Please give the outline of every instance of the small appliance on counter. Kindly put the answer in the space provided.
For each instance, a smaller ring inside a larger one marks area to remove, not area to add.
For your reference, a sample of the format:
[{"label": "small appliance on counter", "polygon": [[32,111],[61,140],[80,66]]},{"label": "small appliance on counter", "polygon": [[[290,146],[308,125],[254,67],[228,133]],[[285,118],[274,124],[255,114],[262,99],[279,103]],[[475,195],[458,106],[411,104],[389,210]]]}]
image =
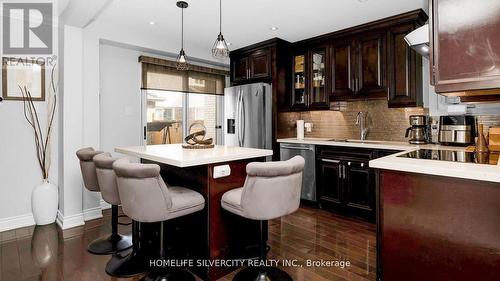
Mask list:
[{"label": "small appliance on counter", "polygon": [[441,116],[440,119],[439,140],[440,144],[445,145],[466,146],[474,144],[475,140],[476,132],[475,123],[476,121],[474,116],[466,115],[459,115],[455,116]]},{"label": "small appliance on counter", "polygon": [[406,131],[405,137],[407,138],[410,137],[409,144],[425,144],[429,143],[429,131],[428,116],[424,115],[410,115],[409,120],[411,126]]}]

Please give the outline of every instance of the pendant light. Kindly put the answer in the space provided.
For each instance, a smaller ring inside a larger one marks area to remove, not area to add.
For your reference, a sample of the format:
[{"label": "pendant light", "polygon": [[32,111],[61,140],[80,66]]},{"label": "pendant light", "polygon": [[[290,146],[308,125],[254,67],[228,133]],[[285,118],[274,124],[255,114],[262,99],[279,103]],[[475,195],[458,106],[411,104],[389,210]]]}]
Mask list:
[{"label": "pendant light", "polygon": [[220,31],[214,44],[212,48],[212,55],[217,58],[225,58],[229,56],[229,49],[227,44],[223,36],[221,31],[222,27],[222,5],[221,0],[220,1],[220,17],[219,21],[220,25]]},{"label": "pendant light", "polygon": [[188,70],[189,66],[185,52],[183,48],[183,13],[184,9],[188,7],[188,3],[184,1],[179,1],[176,3],[177,7],[181,8],[181,49],[179,54],[177,57],[176,62],[176,66],[177,70]]}]

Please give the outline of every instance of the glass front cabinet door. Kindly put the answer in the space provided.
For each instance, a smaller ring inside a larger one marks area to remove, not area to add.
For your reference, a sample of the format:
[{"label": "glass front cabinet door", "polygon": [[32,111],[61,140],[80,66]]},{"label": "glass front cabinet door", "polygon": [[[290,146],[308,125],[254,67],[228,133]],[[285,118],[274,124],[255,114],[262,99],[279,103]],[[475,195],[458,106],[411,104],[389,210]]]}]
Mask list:
[{"label": "glass front cabinet door", "polygon": [[306,109],[307,107],[306,79],[306,73],[305,60],[306,56],[303,52],[302,54],[298,54],[294,56],[293,61],[293,68],[294,76],[293,80],[294,82],[292,96],[292,109],[297,110]]},{"label": "glass front cabinet door", "polygon": [[327,48],[318,48],[310,51],[310,71],[309,78],[310,84],[309,88],[310,90],[309,109],[329,109],[329,98],[326,85],[327,69],[325,68],[327,55]]}]

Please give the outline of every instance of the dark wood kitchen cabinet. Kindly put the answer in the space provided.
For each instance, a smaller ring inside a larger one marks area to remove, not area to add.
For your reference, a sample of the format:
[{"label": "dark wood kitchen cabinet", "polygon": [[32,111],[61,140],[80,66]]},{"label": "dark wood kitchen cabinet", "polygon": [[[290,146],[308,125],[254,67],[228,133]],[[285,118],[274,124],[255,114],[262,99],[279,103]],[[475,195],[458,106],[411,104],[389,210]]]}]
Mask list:
[{"label": "dark wood kitchen cabinet", "polygon": [[388,84],[388,106],[393,108],[396,107],[414,107],[423,105],[422,84],[422,56],[408,46],[404,39],[406,35],[415,29],[417,25],[410,23],[389,28],[387,34],[388,64],[387,62]]},{"label": "dark wood kitchen cabinet", "polygon": [[360,34],[355,40],[355,63],[355,93],[357,96],[369,98],[384,97],[386,96],[386,67],[385,38],[385,34],[381,31],[377,32],[371,32]]},{"label": "dark wood kitchen cabinet", "polygon": [[331,46],[332,77],[332,93],[331,98],[334,100],[342,100],[354,96],[355,89],[354,60],[355,55],[353,43],[350,39],[341,38],[334,41]]},{"label": "dark wood kitchen cabinet", "polygon": [[409,48],[404,40],[404,36],[416,28],[424,24],[428,16],[421,10],[417,10],[389,18],[341,31],[338,35],[332,34],[333,37],[330,42],[331,82],[331,90],[330,101],[339,101],[363,99],[387,99],[390,107],[413,107],[421,105],[422,95],[422,69],[421,56]]},{"label": "dark wood kitchen cabinet", "polygon": [[245,54],[232,60],[231,59],[231,64],[232,82],[237,83],[243,83],[248,82],[255,81],[259,79],[270,79],[271,73],[271,68],[270,49],[261,49]]},{"label": "dark wood kitchen cabinet", "polygon": [[[479,91],[500,88],[500,1],[485,1],[463,0],[458,4],[452,0],[430,0],[429,4],[430,14],[430,42],[431,52],[430,56],[431,80],[434,84],[436,92],[441,93],[469,91]],[[484,94],[498,94],[498,91],[485,91]],[[470,95],[480,94],[476,92]]]},{"label": "dark wood kitchen cabinet", "polygon": [[359,217],[372,222],[375,220],[376,176],[375,170],[369,168],[369,160],[376,158],[378,154],[376,150],[368,149],[333,147],[327,147],[317,146],[317,185],[319,197],[319,204],[320,208],[334,211],[344,215]]}]

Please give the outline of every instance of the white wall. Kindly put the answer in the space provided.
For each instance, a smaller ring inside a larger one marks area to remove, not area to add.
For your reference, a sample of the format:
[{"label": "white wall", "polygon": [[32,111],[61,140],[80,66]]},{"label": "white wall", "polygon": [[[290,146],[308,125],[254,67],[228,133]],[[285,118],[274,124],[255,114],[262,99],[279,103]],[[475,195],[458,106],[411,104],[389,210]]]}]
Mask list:
[{"label": "white wall", "polygon": [[99,68],[100,70],[100,148],[105,151],[113,152],[113,149],[118,146],[142,145],[142,136],[140,76],[141,74],[140,64],[137,59],[142,53],[138,51],[102,44],[101,43],[99,52],[100,62]]},{"label": "white wall", "polygon": [[[34,224],[31,208],[31,193],[34,187],[42,183],[42,175],[36,158],[33,131],[23,115],[23,101],[3,101],[0,105],[0,220],[0,231],[26,226]],[[51,167],[49,173],[49,181],[58,185],[59,153],[58,149],[59,119],[55,117],[50,147]],[[48,101],[43,102],[35,102],[43,132],[45,132],[48,109]],[[53,65],[46,64],[46,96],[49,96],[50,75]],[[54,36],[54,42],[57,42],[58,35],[57,30],[58,23],[55,19],[53,28]],[[53,53],[57,55],[58,47],[56,43],[53,47]],[[2,36],[0,36],[0,45],[3,45]],[[58,117],[59,111],[55,111]]]}]

